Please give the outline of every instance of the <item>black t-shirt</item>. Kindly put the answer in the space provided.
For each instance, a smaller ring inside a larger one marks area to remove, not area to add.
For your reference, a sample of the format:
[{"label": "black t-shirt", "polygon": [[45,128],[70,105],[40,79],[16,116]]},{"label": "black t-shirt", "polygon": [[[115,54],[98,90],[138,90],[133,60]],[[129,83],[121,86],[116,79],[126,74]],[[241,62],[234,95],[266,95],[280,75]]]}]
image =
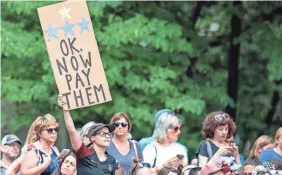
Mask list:
[{"label": "black t-shirt", "polygon": [[207,144],[206,142],[209,142],[211,147],[212,152],[212,156],[218,151],[219,147],[218,147],[213,143],[211,141],[202,141],[199,146],[198,153],[196,154],[203,156],[210,158],[209,157],[208,151]]},{"label": "black t-shirt", "polygon": [[115,175],[116,162],[114,158],[109,154],[105,153],[107,154],[107,158],[105,161],[101,162],[98,157],[96,153],[90,150],[83,144],[82,145],[76,153],[75,151],[75,154],[77,158],[77,175]]}]

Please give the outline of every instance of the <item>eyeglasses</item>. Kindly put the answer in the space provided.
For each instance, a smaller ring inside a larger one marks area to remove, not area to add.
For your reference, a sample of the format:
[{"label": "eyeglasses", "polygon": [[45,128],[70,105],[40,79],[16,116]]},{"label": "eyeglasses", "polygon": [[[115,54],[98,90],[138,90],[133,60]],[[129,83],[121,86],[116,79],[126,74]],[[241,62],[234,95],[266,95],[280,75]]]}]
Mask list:
[{"label": "eyeglasses", "polygon": [[151,168],[151,165],[148,163],[144,163],[140,162],[136,164],[141,168],[145,167],[150,168]]},{"label": "eyeglasses", "polygon": [[48,133],[49,134],[53,133],[54,130],[56,134],[57,132],[58,134],[59,128],[58,127],[54,128],[48,128],[43,130],[46,130]]},{"label": "eyeglasses", "polygon": [[220,114],[216,114],[214,117],[216,121],[221,122],[225,120],[226,118],[226,120],[231,118],[230,117],[228,114],[224,113],[218,113]]},{"label": "eyeglasses", "polygon": [[123,122],[119,123],[121,122],[115,122],[114,125],[116,127],[122,126],[124,128],[128,126],[128,123]]},{"label": "eyeglasses", "polygon": [[107,137],[105,136],[112,137],[112,134],[109,132],[101,132],[96,134],[102,137]]}]

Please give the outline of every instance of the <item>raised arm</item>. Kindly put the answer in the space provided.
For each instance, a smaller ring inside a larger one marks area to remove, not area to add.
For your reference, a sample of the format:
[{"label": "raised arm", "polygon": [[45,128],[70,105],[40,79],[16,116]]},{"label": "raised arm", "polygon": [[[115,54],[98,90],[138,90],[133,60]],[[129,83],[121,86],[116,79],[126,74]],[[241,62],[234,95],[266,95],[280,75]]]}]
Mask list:
[{"label": "raised arm", "polygon": [[70,114],[69,110],[66,109],[66,102],[64,100],[63,96],[59,95],[58,98],[58,104],[63,108],[64,118],[65,124],[68,131],[72,146],[72,147],[75,152],[81,147],[82,143],[79,133],[77,132],[73,121]]}]

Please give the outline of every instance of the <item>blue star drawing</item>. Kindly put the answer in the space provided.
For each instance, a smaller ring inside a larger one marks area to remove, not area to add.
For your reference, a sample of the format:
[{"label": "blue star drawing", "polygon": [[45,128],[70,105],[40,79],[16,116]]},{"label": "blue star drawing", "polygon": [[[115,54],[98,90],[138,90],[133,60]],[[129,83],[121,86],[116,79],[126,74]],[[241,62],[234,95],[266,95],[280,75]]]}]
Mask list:
[{"label": "blue star drawing", "polygon": [[48,33],[49,40],[51,40],[53,38],[57,38],[58,40],[58,37],[57,32],[58,28],[54,28],[50,25],[49,24],[49,28],[46,30],[43,31]]},{"label": "blue star drawing", "polygon": [[67,36],[68,33],[74,36],[74,34],[72,30],[72,28],[73,28],[75,24],[69,24],[67,20],[65,24],[65,25],[61,27],[64,31],[65,32],[65,36]]},{"label": "blue star drawing", "polygon": [[86,21],[83,16],[81,22],[77,23],[80,27],[81,28],[80,33],[81,33],[85,30],[89,31],[88,25],[89,23],[89,21]]}]

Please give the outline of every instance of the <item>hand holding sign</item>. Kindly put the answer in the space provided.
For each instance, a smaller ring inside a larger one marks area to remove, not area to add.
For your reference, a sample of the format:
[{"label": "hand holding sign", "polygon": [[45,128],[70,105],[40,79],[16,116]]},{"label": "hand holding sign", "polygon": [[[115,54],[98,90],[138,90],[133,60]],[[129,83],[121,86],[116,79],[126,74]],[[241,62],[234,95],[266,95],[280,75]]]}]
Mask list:
[{"label": "hand holding sign", "polygon": [[39,17],[44,34],[45,41],[47,48],[51,64],[55,77],[57,86],[66,103],[66,110],[74,109],[98,104],[111,101],[111,97],[101,60],[91,21],[86,3],[86,1],[68,1],[66,2],[59,3],[52,5],[38,8]]}]

